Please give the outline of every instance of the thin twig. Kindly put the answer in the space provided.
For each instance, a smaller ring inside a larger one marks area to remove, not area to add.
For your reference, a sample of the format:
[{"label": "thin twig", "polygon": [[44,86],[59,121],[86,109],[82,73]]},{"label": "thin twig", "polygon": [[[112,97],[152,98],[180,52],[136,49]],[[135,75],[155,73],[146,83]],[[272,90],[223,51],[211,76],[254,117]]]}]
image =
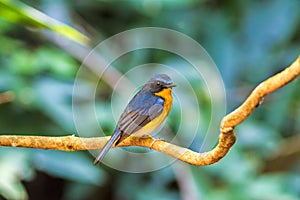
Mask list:
[{"label": "thin twig", "polygon": [[[156,140],[152,138],[142,138],[130,137],[128,138],[118,145],[118,147],[125,146],[140,146],[150,148],[176,158],[190,164],[201,166],[212,164],[223,158],[228,152],[235,142],[236,138],[234,131],[234,127],[244,121],[257,107],[266,95],[282,87],[300,75],[300,57],[298,57],[296,61],[289,67],[258,85],[242,105],[232,112],[223,118],[220,129],[219,142],[217,146],[210,151],[202,153],[195,152],[186,148],[171,144],[161,140]],[[72,136],[55,137],[35,136],[2,135],[0,138],[0,146],[23,147],[30,148],[49,149],[66,151],[89,150],[101,149],[109,138],[110,137],[83,138]]]}]

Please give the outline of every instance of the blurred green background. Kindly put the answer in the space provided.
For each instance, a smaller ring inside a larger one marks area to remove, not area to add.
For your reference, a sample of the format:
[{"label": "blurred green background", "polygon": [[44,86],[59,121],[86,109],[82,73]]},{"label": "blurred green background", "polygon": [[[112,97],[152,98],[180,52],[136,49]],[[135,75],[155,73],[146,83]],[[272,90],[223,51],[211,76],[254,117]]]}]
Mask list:
[{"label": "blurred green background", "polygon": [[[55,136],[76,134],[72,113],[72,90],[76,73],[89,50],[103,40],[115,34],[132,28],[153,26],[169,28],[186,34],[200,43],[210,54],[217,65],[225,84],[227,97],[227,107],[228,113],[238,106],[258,83],[283,69],[296,59],[300,52],[300,0],[231,1],[177,0],[83,1],[43,0],[11,1],[0,0],[0,94],[12,95],[13,99],[9,102],[0,104],[0,134],[45,135]],[[198,167],[179,162],[160,170],[149,173],[134,174],[122,172],[101,165],[97,167],[92,166],[93,157],[87,152],[66,152],[0,147],[0,199],[65,199],[82,200],[105,199],[255,199],[278,199],[295,200],[300,198],[300,109],[299,92],[300,82],[298,79],[267,97],[262,105],[244,122],[236,128],[237,142],[227,156],[217,164],[204,167]],[[135,53],[130,59],[126,58],[115,64],[123,66],[118,69],[121,74],[137,64],[146,63],[150,61],[160,63],[172,63],[163,52],[147,52]],[[106,111],[102,116],[111,116],[111,107],[110,98],[112,90],[104,79],[97,89],[97,106]],[[201,92],[196,95],[203,107],[210,105],[209,97]],[[114,120],[103,120],[104,131],[110,133],[114,128],[115,124]],[[176,108],[168,119],[171,130],[176,129]],[[202,118],[206,119],[211,118],[209,112],[203,111]],[[87,82],[96,78],[87,76]],[[190,82],[195,87],[199,87],[196,82]],[[35,9],[42,12],[37,14]],[[183,117],[189,113],[182,113]]]}]

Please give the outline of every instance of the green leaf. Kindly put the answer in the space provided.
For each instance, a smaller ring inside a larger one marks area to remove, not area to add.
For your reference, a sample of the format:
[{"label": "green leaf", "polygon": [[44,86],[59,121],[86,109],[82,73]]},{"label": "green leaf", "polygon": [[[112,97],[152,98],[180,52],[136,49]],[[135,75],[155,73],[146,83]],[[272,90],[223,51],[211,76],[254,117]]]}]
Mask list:
[{"label": "green leaf", "polygon": [[89,38],[75,29],[57,20],[56,20],[37,10],[20,2],[11,0],[0,0],[0,15],[7,20],[12,21],[10,22],[18,23],[37,28],[45,28],[64,36],[82,45],[86,45],[89,41]]},{"label": "green leaf", "polygon": [[33,162],[36,168],[49,174],[55,177],[58,177],[77,182],[81,183],[94,185],[98,186],[103,184],[106,177],[104,171],[100,168],[93,165],[90,159],[87,158],[84,154],[72,152],[52,151],[45,151],[37,150],[34,157]]},{"label": "green leaf", "polygon": [[27,193],[21,182],[23,180],[29,180],[33,177],[34,173],[32,169],[29,164],[28,160],[29,154],[26,152],[17,151],[10,149],[1,149],[0,160],[0,197],[3,196],[7,199],[18,199],[23,200],[28,199]]}]

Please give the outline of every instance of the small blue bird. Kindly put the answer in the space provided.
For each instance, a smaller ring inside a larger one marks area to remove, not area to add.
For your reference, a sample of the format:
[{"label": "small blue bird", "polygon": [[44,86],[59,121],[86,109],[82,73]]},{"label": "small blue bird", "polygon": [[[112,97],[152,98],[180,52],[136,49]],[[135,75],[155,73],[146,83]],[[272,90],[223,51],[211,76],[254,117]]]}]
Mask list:
[{"label": "small blue bird", "polygon": [[93,165],[95,165],[102,161],[102,160],[109,150],[114,144],[117,145],[125,139],[132,134],[137,137],[141,137],[146,135],[150,135],[156,128],[160,126],[167,116],[168,115],[172,105],[172,88],[176,86],[168,75],[164,74],[158,74],[148,80],[141,90],[132,98],[123,112],[121,116],[111,137],[95,160]]}]

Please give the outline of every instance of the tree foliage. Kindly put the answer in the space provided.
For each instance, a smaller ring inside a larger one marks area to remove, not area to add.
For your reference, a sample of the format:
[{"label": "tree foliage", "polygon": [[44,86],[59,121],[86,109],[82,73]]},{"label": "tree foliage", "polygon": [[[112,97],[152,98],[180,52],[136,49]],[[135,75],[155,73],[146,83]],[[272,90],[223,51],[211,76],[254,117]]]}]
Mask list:
[{"label": "tree foliage", "polygon": [[[238,132],[237,142],[228,155],[220,163],[207,167],[196,167],[178,163],[154,172],[142,174],[133,174],[121,172],[105,167],[95,167],[91,164],[93,159],[88,152],[67,153],[58,151],[49,151],[24,149],[0,148],[0,197],[7,199],[94,199],[183,199],[298,199],[300,195],[299,150],[300,113],[299,92],[299,79],[265,99],[261,107],[235,130]],[[44,17],[54,19],[59,24],[69,28],[64,35],[69,38],[74,33],[84,32],[95,44],[112,35],[131,28],[147,26],[157,26],[177,30],[192,37],[205,47],[215,61],[225,82],[229,112],[242,103],[255,86],[264,79],[284,69],[300,54],[300,24],[299,1],[235,1],[182,1],[176,0],[111,2],[101,1],[28,1],[22,1],[29,7],[40,11]],[[57,33],[59,29],[54,29],[53,24],[47,23],[37,16],[24,13],[18,1],[0,1],[0,45],[0,93],[8,95],[8,100],[0,105],[0,133],[61,136],[76,133],[72,115],[71,98],[74,78],[85,54],[75,55],[73,49],[80,50],[87,37],[83,35],[73,38],[72,47],[64,36],[53,35],[41,27]],[[165,52],[140,51],[123,58],[114,64],[120,72],[125,73],[133,67],[144,62],[173,63],[180,66],[179,60],[171,60]],[[97,89],[97,106],[103,113],[99,119],[107,133],[111,132],[115,125],[111,112],[110,99],[111,88],[103,80]],[[197,96],[202,108],[203,122],[210,118],[209,109],[209,95],[199,89]],[[169,118],[170,129],[174,131],[179,117],[175,106]],[[195,142],[194,146],[202,145],[200,140]],[[91,81],[96,77],[87,77],[87,81]],[[196,82],[191,81],[194,87],[199,87]],[[182,117],[188,117],[188,113],[183,113]]]}]

